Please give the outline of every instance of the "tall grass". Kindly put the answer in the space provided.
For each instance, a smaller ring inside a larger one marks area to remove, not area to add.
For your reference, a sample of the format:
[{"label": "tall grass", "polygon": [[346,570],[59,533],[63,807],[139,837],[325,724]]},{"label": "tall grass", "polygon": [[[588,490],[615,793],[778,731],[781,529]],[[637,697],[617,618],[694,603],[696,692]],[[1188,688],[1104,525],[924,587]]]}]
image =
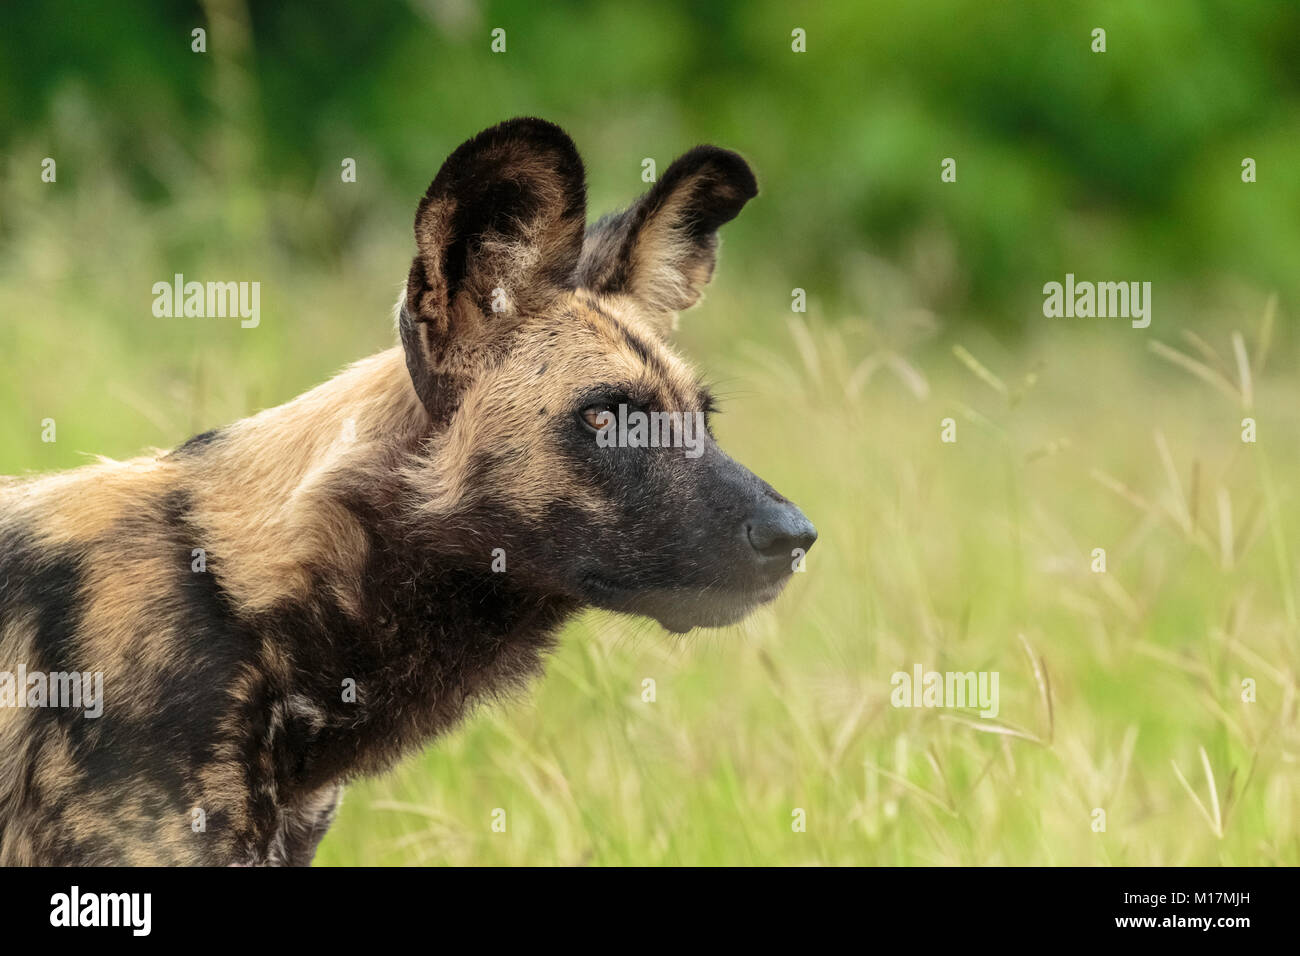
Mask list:
[{"label": "tall grass", "polygon": [[[1299,861],[1294,574],[1286,544],[1296,538],[1294,483],[1273,476],[1296,473],[1295,382],[1262,378],[1264,346],[1229,393],[1170,375],[1159,359],[1175,347],[1123,327],[1059,329],[994,371],[964,346],[904,358],[883,347],[855,355],[847,341],[871,342],[868,328],[794,322],[787,349],[754,349],[720,366],[740,395],[722,421],[724,443],[804,506],[823,532],[807,566],[778,603],[732,631],[674,638],[634,622],[592,612],[570,628],[547,676],[529,698],[486,712],[385,779],[354,786],[319,859],[324,863],[569,864],[1294,864]],[[891,707],[891,675],[916,663],[933,670],[997,670],[1001,676],[1000,716]],[[1249,411],[1260,418],[1259,443],[1243,445],[1239,420]],[[958,442],[940,443],[940,420],[957,417]],[[1106,573],[1092,571],[1094,547],[1106,548]],[[699,321],[717,320],[728,304],[714,302]],[[1256,682],[1256,701],[1241,699],[1246,678]],[[642,700],[644,680],[656,681],[656,700]],[[505,833],[491,827],[497,810],[505,810]],[[791,828],[799,809],[806,814],[806,832]]]},{"label": "tall grass", "polygon": [[[711,295],[683,320],[682,343],[723,394],[722,444],[805,508],[822,537],[780,601],[731,630],[672,637],[645,623],[589,612],[569,627],[545,677],[527,697],[487,709],[383,778],[354,784],[317,860],[324,864],[1300,864],[1296,601],[1300,384],[1271,310],[1158,318],[1145,333],[1108,321],[1053,322],[1015,348],[975,333],[935,335],[941,323],[902,300],[875,307],[870,319],[821,312],[792,317],[782,262],[734,259],[725,252]],[[303,209],[329,205],[258,196],[272,235],[222,231],[231,209],[193,170],[176,173],[187,185],[166,208],[140,206],[105,173],[57,194],[32,181],[42,150],[20,146],[6,172],[7,216],[0,249],[0,473],[73,467],[94,452],[122,458],[290,398],[346,362],[392,343],[388,314],[410,252],[409,213],[378,193],[337,263],[312,266],[273,235]],[[263,326],[249,331],[219,320],[153,319],[149,288],[175,271],[264,281]],[[912,669],[1000,672],[999,716],[891,707],[891,674]],[[95,119],[72,102],[66,122],[84,131],[83,169],[93,169]],[[43,418],[58,421],[58,442],[40,441]],[[1258,442],[1240,441],[1245,416],[1257,419]],[[942,419],[956,420],[957,442],[940,442]],[[1106,549],[1106,573],[1092,571],[1093,548]],[[1255,702],[1241,700],[1245,679],[1256,682]]]}]

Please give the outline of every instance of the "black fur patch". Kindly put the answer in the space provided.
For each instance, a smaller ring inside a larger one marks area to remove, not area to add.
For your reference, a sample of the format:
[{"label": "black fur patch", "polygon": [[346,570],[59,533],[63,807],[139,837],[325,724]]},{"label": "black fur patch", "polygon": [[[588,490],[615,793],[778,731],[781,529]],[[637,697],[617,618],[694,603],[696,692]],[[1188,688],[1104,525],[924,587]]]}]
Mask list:
[{"label": "black fur patch", "polygon": [[200,451],[220,438],[224,431],[219,428],[214,428],[191,437],[174,450],[172,454],[180,454]]},{"label": "black fur patch", "polygon": [[[466,554],[464,542],[415,542],[408,528],[400,531],[362,502],[353,503],[368,530],[370,545],[361,583],[365,602],[359,614],[348,614],[322,589],[309,603],[289,602],[251,622],[262,638],[289,649],[295,666],[292,693],[315,709],[320,726],[291,728],[275,749],[278,784],[285,795],[304,795],[343,778],[383,769],[404,752],[457,722],[474,702],[514,688],[536,674],[560,624],[575,607],[565,599],[533,593],[517,575],[491,573],[489,554]],[[497,522],[510,527],[512,522],[498,510],[471,518],[479,528]],[[355,681],[356,702],[343,701],[343,680]]]},{"label": "black fur patch", "polygon": [[[34,660],[24,662],[29,669],[50,672],[74,670],[76,635],[84,606],[82,596],[83,573],[81,560],[71,552],[41,549],[25,535],[15,530],[0,530],[0,627],[20,614],[34,612],[36,624],[33,650]],[[0,668],[20,662],[16,661],[0,661]]]}]

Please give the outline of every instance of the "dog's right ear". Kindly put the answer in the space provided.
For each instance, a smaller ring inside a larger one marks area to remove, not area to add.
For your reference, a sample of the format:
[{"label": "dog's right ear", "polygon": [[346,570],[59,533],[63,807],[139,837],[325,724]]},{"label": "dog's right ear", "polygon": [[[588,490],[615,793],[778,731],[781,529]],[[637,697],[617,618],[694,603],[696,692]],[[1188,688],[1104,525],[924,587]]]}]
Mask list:
[{"label": "dog's right ear", "polygon": [[523,316],[545,310],[561,292],[571,288],[585,230],[585,173],[574,143],[558,126],[539,119],[521,117],[490,128],[459,146],[443,165],[418,207],[414,226],[418,250],[409,274],[398,326],[415,390],[436,422],[447,420],[470,378]]},{"label": "dog's right ear", "polygon": [[675,160],[646,194],[621,213],[605,217],[589,229],[578,269],[579,284],[600,294],[629,296],[643,307],[647,318],[665,333],[676,327],[676,313],[695,304],[712,275],[716,259],[719,227],[732,220],[757,192],[757,182],[747,162],[735,152],[702,144]]}]

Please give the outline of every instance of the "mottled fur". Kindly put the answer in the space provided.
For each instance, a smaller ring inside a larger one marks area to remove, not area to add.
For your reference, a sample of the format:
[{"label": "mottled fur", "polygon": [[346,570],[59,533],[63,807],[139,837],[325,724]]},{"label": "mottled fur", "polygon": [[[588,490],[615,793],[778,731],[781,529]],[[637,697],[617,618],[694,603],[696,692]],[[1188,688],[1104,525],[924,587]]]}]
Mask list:
[{"label": "mottled fur", "polygon": [[[663,339],[673,312],[694,303],[713,269],[717,230],[757,189],[740,157],[708,146],[688,152],[633,208],[586,231],[583,165],[566,134],[541,120],[515,120],[486,131],[457,149],[440,171],[416,212],[417,252],[397,315],[401,346],[364,360],[294,401],[190,440],[172,452],[30,480],[0,479],[0,670],[103,672],[105,708],[98,720],[68,709],[0,707],[0,864],[308,864],[348,778],[377,772],[454,724],[474,703],[521,687],[537,672],[563,621],[585,605],[648,615],[676,630],[727,623],[780,590],[785,549],[812,541],[791,505],[709,443],[705,458],[596,447],[582,424],[583,407],[623,400],[645,407],[707,412],[709,395]],[[786,529],[774,544],[754,537],[755,508]],[[493,569],[494,548],[504,551],[508,567]]]}]

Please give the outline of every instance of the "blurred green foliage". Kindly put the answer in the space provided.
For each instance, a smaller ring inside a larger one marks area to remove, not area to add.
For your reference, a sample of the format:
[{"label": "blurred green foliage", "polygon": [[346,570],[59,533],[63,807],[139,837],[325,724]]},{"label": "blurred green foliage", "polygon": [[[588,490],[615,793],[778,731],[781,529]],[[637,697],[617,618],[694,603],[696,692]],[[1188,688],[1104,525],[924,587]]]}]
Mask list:
[{"label": "blurred green foliage", "polygon": [[[636,3],[419,0],[377,2],[85,4],[57,1],[6,6],[0,38],[0,148],[12,156],[56,155],[66,176],[85,180],[105,166],[119,171],[134,196],[166,208],[198,189],[216,191],[208,217],[185,220],[159,239],[174,254],[226,245],[234,257],[267,239],[289,254],[334,264],[349,253],[376,207],[404,221],[448,150],[477,130],[514,114],[542,114],[569,129],[589,160],[593,210],[626,203],[639,189],[642,158],[664,164],[697,141],[718,141],[751,157],[765,190],[729,241],[743,260],[780,259],[772,288],[800,286],[828,304],[868,310],[886,305],[854,281],[863,252],[901,264],[913,305],[998,328],[1023,327],[1038,317],[1042,283],[1065,274],[1192,283],[1196,298],[1214,297],[1226,279],[1294,300],[1300,287],[1300,8],[1292,2],[1209,0],[1154,4],[1112,2],[987,4],[973,1],[790,4],[776,0]],[[337,189],[343,156],[359,159],[358,189]],[[190,52],[190,30],[209,30],[207,54]],[[957,159],[958,183],[940,183],[940,160]],[[1242,184],[1241,160],[1257,160],[1259,182]],[[793,28],[807,30],[807,53],[791,52]],[[1106,53],[1090,50],[1095,26],[1107,29]],[[491,52],[490,31],[506,30],[507,52]],[[15,236],[2,218],[0,239]]]}]

